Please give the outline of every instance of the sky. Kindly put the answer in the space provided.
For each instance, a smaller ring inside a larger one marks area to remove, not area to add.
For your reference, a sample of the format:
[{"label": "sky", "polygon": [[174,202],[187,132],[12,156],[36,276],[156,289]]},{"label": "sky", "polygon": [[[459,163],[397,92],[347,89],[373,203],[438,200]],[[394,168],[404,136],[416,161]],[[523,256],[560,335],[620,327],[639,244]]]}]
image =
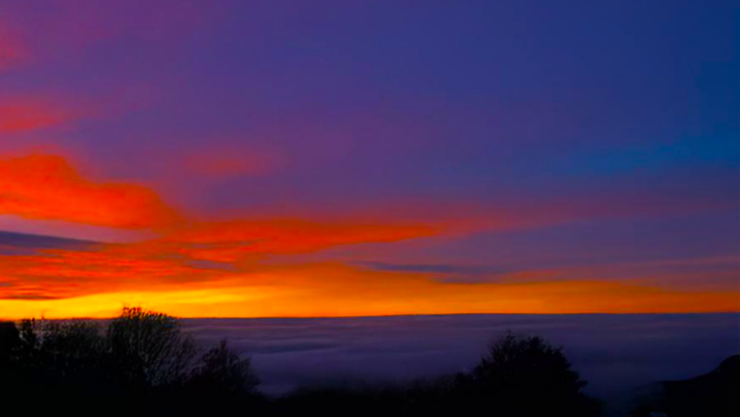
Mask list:
[{"label": "sky", "polygon": [[549,2],[364,0],[295,2],[282,0],[26,1],[0,0],[0,317],[109,317],[125,306],[141,306],[184,317],[292,317],[476,313],[623,313],[740,311],[740,11],[735,1]]}]

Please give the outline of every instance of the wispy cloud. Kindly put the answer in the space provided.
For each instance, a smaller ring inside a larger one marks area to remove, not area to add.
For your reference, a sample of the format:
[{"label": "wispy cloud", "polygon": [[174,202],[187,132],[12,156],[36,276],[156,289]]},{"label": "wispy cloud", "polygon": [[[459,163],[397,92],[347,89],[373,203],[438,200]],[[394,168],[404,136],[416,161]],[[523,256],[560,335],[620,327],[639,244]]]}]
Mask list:
[{"label": "wispy cloud", "polygon": [[50,249],[79,250],[82,251],[95,247],[99,243],[88,241],[62,238],[49,236],[33,235],[0,231],[0,255],[4,254],[6,255],[11,254],[15,255],[39,253],[41,250]]}]

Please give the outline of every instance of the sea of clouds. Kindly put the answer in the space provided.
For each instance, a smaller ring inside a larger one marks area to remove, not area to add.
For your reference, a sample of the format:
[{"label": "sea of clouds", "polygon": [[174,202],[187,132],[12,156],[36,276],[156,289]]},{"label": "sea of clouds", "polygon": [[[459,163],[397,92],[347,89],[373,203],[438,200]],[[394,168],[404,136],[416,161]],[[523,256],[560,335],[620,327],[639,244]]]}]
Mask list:
[{"label": "sea of clouds", "polygon": [[285,319],[184,319],[186,330],[205,345],[227,337],[232,348],[242,354],[251,356],[253,365],[262,380],[261,388],[265,393],[279,395],[297,387],[363,380],[375,383],[394,382],[470,370],[482,355],[488,342],[508,331],[543,336],[552,343],[562,347],[575,368],[589,383],[588,392],[601,397],[611,397],[658,380],[687,378],[708,372],[730,355],[740,353],[740,314],[685,314],[679,315],[476,315]]}]

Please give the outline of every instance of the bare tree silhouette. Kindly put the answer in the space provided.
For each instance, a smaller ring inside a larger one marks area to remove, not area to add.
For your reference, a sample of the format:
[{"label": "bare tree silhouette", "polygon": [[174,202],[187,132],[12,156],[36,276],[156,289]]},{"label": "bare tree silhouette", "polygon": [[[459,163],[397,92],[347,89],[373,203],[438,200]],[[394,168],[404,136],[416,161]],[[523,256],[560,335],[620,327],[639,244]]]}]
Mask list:
[{"label": "bare tree silhouette", "polygon": [[180,384],[184,382],[197,354],[194,342],[182,332],[179,321],[171,316],[159,313],[146,311],[139,308],[125,308],[120,316],[112,321],[107,328],[106,337],[115,374],[123,383],[147,387],[153,387]]}]

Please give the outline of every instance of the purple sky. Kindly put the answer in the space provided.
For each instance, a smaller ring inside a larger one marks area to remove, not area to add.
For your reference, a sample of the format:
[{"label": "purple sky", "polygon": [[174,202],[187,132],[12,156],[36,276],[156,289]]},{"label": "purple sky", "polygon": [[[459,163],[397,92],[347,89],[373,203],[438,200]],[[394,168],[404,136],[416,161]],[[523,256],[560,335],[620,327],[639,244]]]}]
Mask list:
[{"label": "purple sky", "polygon": [[[245,271],[269,265],[338,264],[364,273],[420,275],[436,283],[481,284],[597,281],[656,288],[666,292],[730,294],[720,309],[740,309],[740,11],[735,1],[625,1],[606,4],[584,1],[317,1],[311,2],[218,0],[14,2],[0,0],[0,162],[35,155],[59,155],[85,180],[142,185],[190,223],[295,218],[323,223],[431,225],[435,232],[396,238],[357,238],[301,250],[274,248],[260,252],[259,267],[245,267],[246,258],[194,257],[186,262],[201,269]],[[133,230],[93,218],[24,210],[0,204],[0,230],[104,241],[139,241],[162,236],[162,230]],[[8,288],[29,282],[31,271],[15,277],[0,269]],[[97,294],[98,290],[69,292],[67,287],[43,297]],[[160,260],[173,256],[171,252],[145,253],[137,247],[137,256]],[[0,251],[6,259],[17,245],[4,238]],[[25,287],[5,297],[31,296],[39,291]],[[78,288],[88,285],[79,272],[64,273],[80,279]],[[115,282],[95,288],[119,288]],[[240,241],[252,242],[249,232]]]}]

